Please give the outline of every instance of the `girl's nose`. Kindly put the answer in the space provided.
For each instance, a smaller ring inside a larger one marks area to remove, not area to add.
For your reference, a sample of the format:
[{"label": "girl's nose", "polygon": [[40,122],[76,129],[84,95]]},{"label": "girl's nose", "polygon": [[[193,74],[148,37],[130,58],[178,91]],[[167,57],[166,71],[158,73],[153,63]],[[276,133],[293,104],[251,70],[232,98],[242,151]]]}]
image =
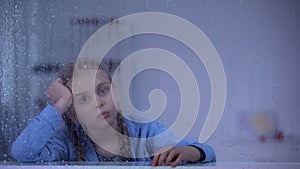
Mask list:
[{"label": "girl's nose", "polygon": [[98,97],[97,99],[97,103],[99,108],[103,107],[105,104],[105,100]]}]

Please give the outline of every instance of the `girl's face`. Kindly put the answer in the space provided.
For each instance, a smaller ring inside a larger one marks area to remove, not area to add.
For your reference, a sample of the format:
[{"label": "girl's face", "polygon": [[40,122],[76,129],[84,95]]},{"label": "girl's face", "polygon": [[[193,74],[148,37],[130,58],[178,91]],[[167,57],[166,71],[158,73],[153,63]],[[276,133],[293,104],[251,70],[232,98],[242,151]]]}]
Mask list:
[{"label": "girl's face", "polygon": [[[111,83],[109,79],[107,74],[103,71],[99,70],[96,74],[96,80],[93,76],[97,70],[82,70],[76,74],[77,78],[76,82],[73,81],[73,96],[73,102],[77,117],[81,124],[87,127],[96,128],[105,128],[109,126],[116,127],[117,122],[116,120],[117,112],[118,112],[115,106],[113,101],[111,87]],[[92,85],[95,80],[95,86]]]}]

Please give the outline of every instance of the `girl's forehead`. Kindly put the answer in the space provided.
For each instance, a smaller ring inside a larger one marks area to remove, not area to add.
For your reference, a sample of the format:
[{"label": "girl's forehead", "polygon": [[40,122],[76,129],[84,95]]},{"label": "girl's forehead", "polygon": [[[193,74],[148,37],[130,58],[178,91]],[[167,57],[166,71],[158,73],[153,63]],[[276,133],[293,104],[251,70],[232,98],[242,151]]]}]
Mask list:
[{"label": "girl's forehead", "polygon": [[81,85],[82,83],[86,84],[86,82],[90,82],[95,81],[97,83],[104,83],[102,82],[110,83],[110,80],[108,74],[102,70],[81,70],[75,73],[73,78],[75,78],[77,82],[79,82]]},{"label": "girl's forehead", "polygon": [[[94,91],[96,86],[99,84],[106,83],[110,83],[110,81],[107,73],[101,70],[97,71],[98,70],[83,70],[76,72],[76,73],[74,77],[75,79],[72,80],[72,89],[74,90],[74,94],[90,92],[90,91]],[[91,83],[94,82],[96,83]]]},{"label": "girl's forehead", "polygon": [[110,81],[109,78],[108,74],[105,71],[101,70],[81,70],[76,73],[75,77],[79,79],[87,79],[87,78],[92,80],[95,79],[97,81],[103,81],[108,82]]}]

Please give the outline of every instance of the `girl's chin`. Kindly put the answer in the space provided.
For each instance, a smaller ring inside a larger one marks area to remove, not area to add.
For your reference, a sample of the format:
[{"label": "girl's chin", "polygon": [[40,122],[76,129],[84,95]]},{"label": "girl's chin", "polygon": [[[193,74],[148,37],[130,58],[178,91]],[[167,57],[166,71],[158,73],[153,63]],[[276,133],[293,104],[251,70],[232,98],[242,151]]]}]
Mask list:
[{"label": "girl's chin", "polygon": [[117,122],[116,118],[114,118],[110,116],[110,117],[105,118],[107,119],[99,118],[95,120],[94,118],[94,120],[90,119],[91,121],[88,122],[87,120],[87,122],[88,126],[87,124],[88,129],[90,127],[95,129],[99,128],[100,129],[105,129],[110,127],[115,128],[117,127]]},{"label": "girl's chin", "polygon": [[100,125],[96,125],[100,128],[104,128],[102,129],[110,127],[115,128],[114,126],[117,126],[114,124],[117,124],[116,121],[114,121],[111,117],[109,118],[104,119],[106,120],[102,119],[100,122],[100,124],[98,123]]}]

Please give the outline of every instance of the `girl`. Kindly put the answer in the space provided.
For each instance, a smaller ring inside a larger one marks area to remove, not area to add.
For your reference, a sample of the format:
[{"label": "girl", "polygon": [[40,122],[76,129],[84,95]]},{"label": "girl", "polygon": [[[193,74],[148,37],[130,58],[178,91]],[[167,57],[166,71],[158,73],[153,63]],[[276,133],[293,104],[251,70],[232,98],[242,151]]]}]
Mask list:
[{"label": "girl", "polygon": [[[98,66],[93,61],[85,59],[79,59],[76,64],[69,64],[60,72],[58,78],[47,88],[47,95],[51,101],[33,121],[26,127],[13,144],[11,153],[14,158],[21,162],[54,161],[145,161],[151,162],[152,166],[169,165],[173,167],[178,165],[182,162],[211,162],[215,161],[215,155],[213,149],[209,146],[201,144],[192,140],[183,140],[178,143],[176,139],[169,132],[165,135],[156,139],[151,139],[167,130],[166,127],[157,122],[143,123],[139,123],[131,121],[123,117],[120,112],[114,104],[112,97],[111,81],[114,68],[112,63],[108,64],[104,62]],[[95,82],[95,86],[89,86],[86,82],[91,80],[92,73],[96,74]],[[96,102],[91,101],[96,97]],[[76,83],[72,84],[76,77]],[[73,68],[78,65],[77,69]],[[96,87],[91,90],[91,87]]]}]

